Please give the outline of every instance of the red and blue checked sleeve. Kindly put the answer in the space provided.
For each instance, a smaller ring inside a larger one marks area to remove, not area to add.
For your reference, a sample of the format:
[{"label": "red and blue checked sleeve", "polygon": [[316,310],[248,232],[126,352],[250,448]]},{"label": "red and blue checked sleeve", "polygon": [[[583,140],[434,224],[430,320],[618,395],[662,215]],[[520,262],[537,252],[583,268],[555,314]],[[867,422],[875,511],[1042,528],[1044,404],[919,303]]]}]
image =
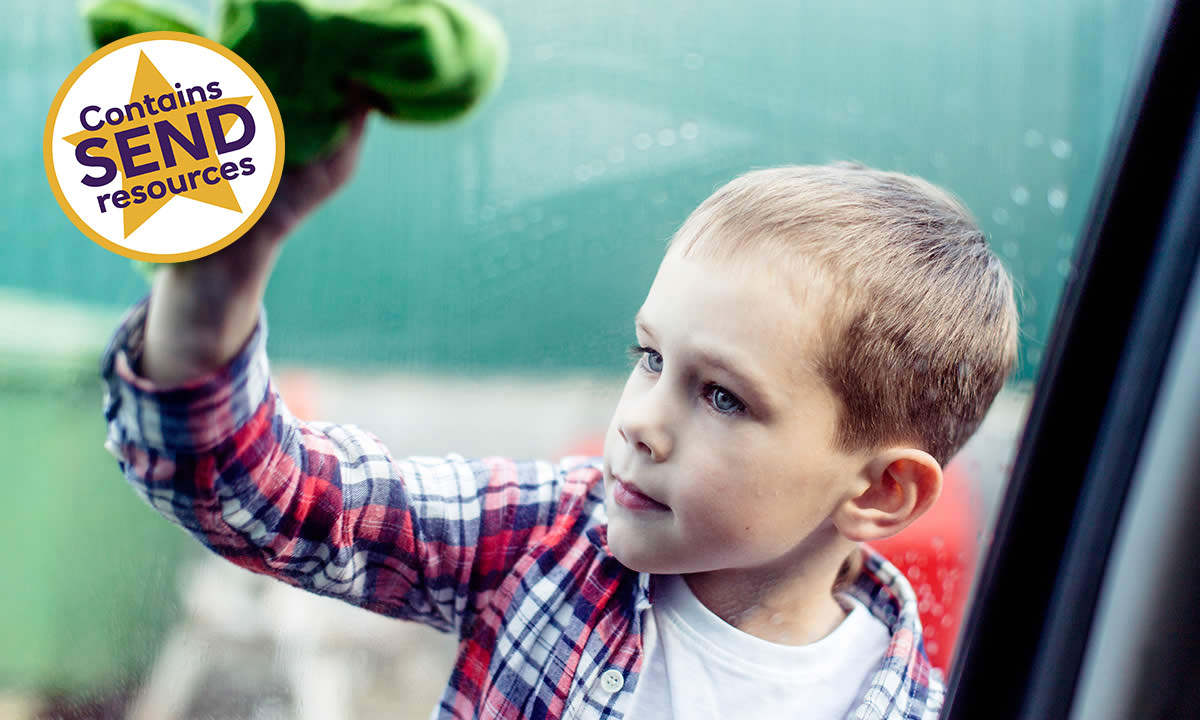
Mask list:
[{"label": "red and blue checked sleeve", "polygon": [[[223,367],[200,379],[175,387],[160,387],[137,375],[147,303],[145,299],[126,314],[102,359],[108,447],[136,492],[157,511],[192,534],[207,547],[242,567],[390,616],[418,620],[444,630],[463,630],[523,555],[558,524],[571,523],[562,491],[569,476],[562,465],[497,458],[470,460],[460,457],[395,459],[377,437],[352,425],[301,421],[291,414],[270,381],[266,349],[266,312],[243,350]],[[587,495],[585,487],[566,496]]]}]

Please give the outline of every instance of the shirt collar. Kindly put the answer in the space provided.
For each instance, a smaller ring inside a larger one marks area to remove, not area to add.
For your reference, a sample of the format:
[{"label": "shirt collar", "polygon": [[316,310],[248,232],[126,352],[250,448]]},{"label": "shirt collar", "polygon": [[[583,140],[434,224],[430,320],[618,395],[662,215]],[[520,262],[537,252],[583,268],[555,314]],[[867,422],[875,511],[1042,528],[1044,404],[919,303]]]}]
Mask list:
[{"label": "shirt collar", "polygon": [[[651,577],[649,573],[639,572],[636,586],[634,590],[634,610],[639,613],[651,606],[653,599]],[[607,538],[607,524],[593,525],[585,534],[590,543],[604,555],[612,557]]]}]

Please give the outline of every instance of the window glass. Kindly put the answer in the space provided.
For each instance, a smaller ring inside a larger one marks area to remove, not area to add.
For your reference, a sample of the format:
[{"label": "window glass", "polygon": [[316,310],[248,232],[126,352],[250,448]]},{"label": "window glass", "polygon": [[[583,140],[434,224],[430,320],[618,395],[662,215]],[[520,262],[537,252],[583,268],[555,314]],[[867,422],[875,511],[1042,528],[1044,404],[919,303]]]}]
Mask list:
[{"label": "window glass", "polygon": [[[501,91],[464,122],[436,129],[371,120],[358,172],[349,185],[289,239],[268,291],[272,361],[285,396],[300,414],[357,424],[376,432],[399,455],[461,453],[548,457],[593,450],[621,390],[633,323],[670,236],[692,209],[718,186],[753,167],[848,160],[919,175],[952,191],[972,210],[1020,286],[1021,362],[988,421],[948,470],[971,522],[913,552],[907,571],[922,596],[930,652],[947,662],[962,609],[948,599],[966,585],[1005,475],[1076,243],[1151,8],[1129,0],[973,4],[934,0],[810,3],[646,2],[562,3],[506,0],[484,4],[502,21],[512,55]],[[444,685],[454,647],[445,637],[307,596],[217,563],[135,498],[105,450],[95,361],[124,309],[146,293],[145,281],[121,258],[86,240],[63,215],[45,184],[40,140],[50,100],[69,72],[91,51],[77,9],[70,3],[11,3],[0,49],[9,130],[0,143],[0,443],[9,459],[0,495],[12,512],[0,535],[11,549],[5,593],[0,593],[0,645],[21,650],[0,654],[0,701],[30,713],[43,706],[91,708],[89,717],[174,707],[175,717],[303,717],[298,707],[354,708],[347,717],[426,717]],[[957,583],[918,577],[958,563]],[[208,2],[177,3],[202,18],[216,15]]]}]

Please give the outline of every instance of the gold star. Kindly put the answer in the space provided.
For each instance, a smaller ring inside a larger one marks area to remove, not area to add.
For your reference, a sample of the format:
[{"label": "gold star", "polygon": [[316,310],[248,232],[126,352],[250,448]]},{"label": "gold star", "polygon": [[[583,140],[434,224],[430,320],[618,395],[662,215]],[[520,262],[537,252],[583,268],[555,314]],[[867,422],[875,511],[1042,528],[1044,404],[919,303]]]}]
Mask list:
[{"label": "gold star", "polygon": [[[95,131],[84,130],[63,138],[74,145],[90,138],[103,138],[104,146],[90,150],[91,155],[111,159],[122,176],[122,189],[129,194],[138,185],[145,189],[156,180],[176,189],[183,187],[180,196],[237,212],[241,209],[231,186],[219,173],[222,162],[218,159],[206,109],[231,104],[246,106],[253,96],[201,100],[182,106],[172,86],[142,51],[139,57],[129,102],[144,106],[145,95],[156,101],[165,95],[174,99],[175,109],[150,113],[148,109],[142,119],[135,109],[131,118],[115,126],[106,123]],[[177,195],[170,189],[160,198],[146,197],[144,202],[136,203],[136,195],[123,210],[124,234],[126,238]],[[172,147],[175,164],[167,167],[155,124],[167,122],[192,143],[198,142],[193,130],[198,126],[205,155],[198,160],[174,139],[165,139]],[[131,157],[131,164],[137,167],[157,165],[157,169],[127,177],[117,147],[115,134],[147,127],[147,133],[137,134],[127,140],[128,147],[145,150]],[[220,116],[221,135],[225,137],[237,120],[229,113]],[[210,184],[204,180],[203,170],[216,166],[218,182]],[[115,208],[110,197],[107,207]]]}]

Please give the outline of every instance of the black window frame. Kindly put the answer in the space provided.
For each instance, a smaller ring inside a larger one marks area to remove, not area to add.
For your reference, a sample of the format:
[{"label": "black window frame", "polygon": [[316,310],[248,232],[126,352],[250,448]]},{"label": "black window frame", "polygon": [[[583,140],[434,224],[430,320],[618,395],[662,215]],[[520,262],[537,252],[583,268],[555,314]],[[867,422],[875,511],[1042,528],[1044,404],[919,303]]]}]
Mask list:
[{"label": "black window frame", "polygon": [[1200,140],[1200,2],[1163,1],[1145,41],[1142,60],[1126,98],[1075,255],[1075,273],[1064,290],[1009,484],[995,521],[993,539],[978,576],[948,688],[944,719],[1013,718],[1067,718],[1070,714],[1105,573],[1200,251],[1200,197],[1197,186]]}]

